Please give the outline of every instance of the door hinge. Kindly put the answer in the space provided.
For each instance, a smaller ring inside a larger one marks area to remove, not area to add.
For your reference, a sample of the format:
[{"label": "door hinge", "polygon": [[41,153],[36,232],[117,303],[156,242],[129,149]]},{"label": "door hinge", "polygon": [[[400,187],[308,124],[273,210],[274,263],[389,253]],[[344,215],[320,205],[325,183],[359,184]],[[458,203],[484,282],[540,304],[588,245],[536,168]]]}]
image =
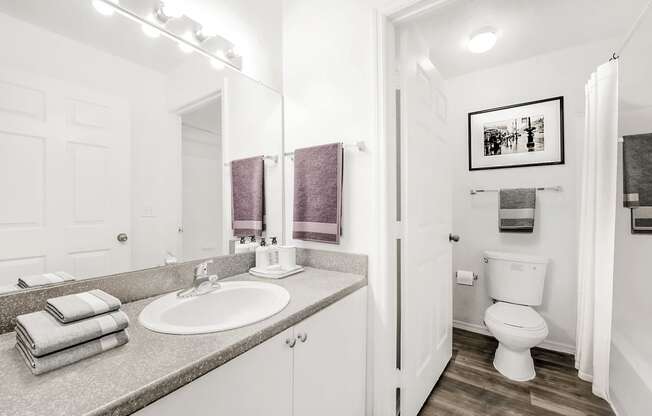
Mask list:
[{"label": "door hinge", "polygon": [[394,223],[394,227],[393,232],[394,234],[394,238],[402,238],[403,236],[403,226],[402,222],[398,221]]}]

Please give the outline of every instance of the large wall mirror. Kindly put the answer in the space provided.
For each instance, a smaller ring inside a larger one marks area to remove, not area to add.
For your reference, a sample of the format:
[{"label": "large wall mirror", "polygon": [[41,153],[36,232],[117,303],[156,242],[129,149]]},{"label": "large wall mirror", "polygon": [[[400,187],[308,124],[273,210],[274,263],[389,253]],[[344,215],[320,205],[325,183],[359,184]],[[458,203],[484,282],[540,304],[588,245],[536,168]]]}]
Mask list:
[{"label": "large wall mirror", "polygon": [[[84,279],[227,254],[241,235],[261,234],[283,240],[283,154],[282,97],[279,92],[241,73],[238,69],[247,58],[235,56],[228,42],[186,18],[161,15],[155,0],[120,1],[117,10],[106,0],[0,0],[0,275],[1,292],[5,293],[40,284]],[[261,162],[248,165],[251,173],[234,179],[232,162],[250,158]],[[234,208],[245,212],[243,218],[235,218]],[[138,19],[158,19],[151,26]]]}]

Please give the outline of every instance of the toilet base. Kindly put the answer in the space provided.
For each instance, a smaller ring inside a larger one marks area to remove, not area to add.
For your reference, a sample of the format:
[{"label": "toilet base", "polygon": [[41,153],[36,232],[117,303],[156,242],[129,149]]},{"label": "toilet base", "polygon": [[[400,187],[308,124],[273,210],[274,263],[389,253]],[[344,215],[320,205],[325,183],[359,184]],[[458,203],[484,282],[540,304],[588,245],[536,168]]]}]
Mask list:
[{"label": "toilet base", "polygon": [[534,368],[533,360],[530,353],[530,349],[528,349],[517,351],[511,350],[503,345],[502,343],[499,343],[493,363],[495,368],[503,375],[511,380],[518,381],[528,381],[534,379],[536,375]]}]

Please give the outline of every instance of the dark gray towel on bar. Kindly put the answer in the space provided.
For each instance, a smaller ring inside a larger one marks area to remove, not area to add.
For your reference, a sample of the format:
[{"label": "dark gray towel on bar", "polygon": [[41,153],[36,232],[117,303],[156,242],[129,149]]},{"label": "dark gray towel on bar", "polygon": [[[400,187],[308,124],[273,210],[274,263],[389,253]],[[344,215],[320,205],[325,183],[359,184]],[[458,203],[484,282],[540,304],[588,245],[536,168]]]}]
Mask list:
[{"label": "dark gray towel on bar", "polygon": [[90,291],[53,298],[47,300],[46,311],[63,323],[68,323],[117,310],[121,307],[121,303],[119,299],[99,289],[95,289]]},{"label": "dark gray towel on bar", "polygon": [[23,340],[31,355],[38,357],[76,345],[127,328],[130,321],[124,312],[118,311],[66,324],[62,324],[51,315],[43,310],[16,317],[16,337]]},{"label": "dark gray towel on bar", "polygon": [[27,288],[43,286],[55,284],[75,280],[74,277],[67,273],[62,271],[58,271],[60,272],[46,273],[36,275],[26,276],[18,278],[18,286],[21,288]]},{"label": "dark gray towel on bar", "polygon": [[652,207],[639,207],[635,208],[631,208],[631,229],[632,233],[652,233]]},{"label": "dark gray towel on bar", "polygon": [[260,237],[264,228],[265,212],[264,169],[265,171],[263,155],[250,158],[231,161],[231,183],[232,205],[232,227],[234,236],[238,237],[255,235]]},{"label": "dark gray towel on bar", "polygon": [[294,154],[294,194],[293,217],[293,239],[305,240],[339,244],[341,232],[343,162],[343,144],[335,143],[296,150]]},{"label": "dark gray towel on bar", "polygon": [[502,232],[533,232],[535,215],[536,193],[536,188],[520,188],[516,189],[500,189],[499,230]]},{"label": "dark gray towel on bar", "polygon": [[23,344],[22,340],[17,339],[16,347],[20,353],[33,374],[37,375],[45,373],[85,359],[126,344],[130,340],[126,330],[122,330],[69,348],[40,357],[36,357],[31,354],[29,349]]},{"label": "dark gray towel on bar", "polygon": [[641,134],[637,135],[625,136],[623,143],[623,152],[624,206],[630,208],[637,207],[652,206],[652,134]]}]

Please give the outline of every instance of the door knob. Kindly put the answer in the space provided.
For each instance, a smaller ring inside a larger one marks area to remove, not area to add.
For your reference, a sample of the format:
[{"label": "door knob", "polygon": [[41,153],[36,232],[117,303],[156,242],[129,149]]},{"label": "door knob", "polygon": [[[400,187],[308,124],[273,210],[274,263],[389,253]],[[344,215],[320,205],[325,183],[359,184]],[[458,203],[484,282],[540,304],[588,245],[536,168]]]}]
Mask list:
[{"label": "door knob", "polygon": [[292,338],[287,338],[285,342],[286,342],[286,346],[287,345],[291,348],[293,348],[295,346],[296,342],[296,340]]},{"label": "door knob", "polygon": [[459,235],[457,235],[450,233],[449,236],[449,241],[452,242],[459,242],[460,238]]},{"label": "door knob", "polygon": [[303,343],[305,343],[307,340],[307,333],[301,333],[296,337]]},{"label": "door knob", "polygon": [[117,240],[122,243],[127,242],[128,238],[128,235],[125,233],[121,233],[117,235]]}]

